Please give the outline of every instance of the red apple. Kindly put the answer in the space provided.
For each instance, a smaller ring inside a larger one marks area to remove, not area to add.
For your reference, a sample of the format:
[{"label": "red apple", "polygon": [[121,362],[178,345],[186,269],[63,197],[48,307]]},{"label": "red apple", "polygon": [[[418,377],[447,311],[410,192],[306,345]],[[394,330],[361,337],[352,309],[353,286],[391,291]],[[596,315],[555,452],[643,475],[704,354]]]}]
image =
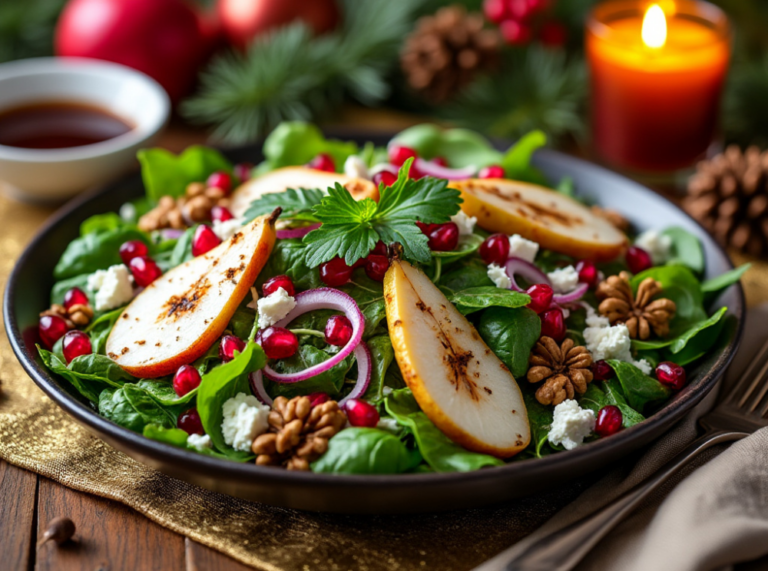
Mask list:
[{"label": "red apple", "polygon": [[339,19],[339,13],[335,0],[218,0],[217,10],[225,34],[230,43],[242,49],[246,48],[252,39],[274,28],[285,25],[296,20],[302,20],[318,34],[329,31],[336,27]]}]

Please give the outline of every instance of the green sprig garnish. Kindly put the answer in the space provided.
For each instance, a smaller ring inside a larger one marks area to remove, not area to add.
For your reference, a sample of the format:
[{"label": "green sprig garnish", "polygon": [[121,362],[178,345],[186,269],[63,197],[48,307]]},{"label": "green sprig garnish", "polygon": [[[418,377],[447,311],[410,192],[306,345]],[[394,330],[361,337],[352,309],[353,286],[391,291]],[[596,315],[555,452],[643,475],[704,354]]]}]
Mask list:
[{"label": "green sprig garnish", "polygon": [[289,188],[285,192],[265,194],[252,202],[244,214],[245,221],[250,221],[259,216],[271,213],[277,206],[282,208],[281,218],[285,219],[290,218],[311,221],[316,221],[312,214],[313,208],[320,204],[324,196],[324,192],[318,189],[311,189],[301,188],[295,189]]}]

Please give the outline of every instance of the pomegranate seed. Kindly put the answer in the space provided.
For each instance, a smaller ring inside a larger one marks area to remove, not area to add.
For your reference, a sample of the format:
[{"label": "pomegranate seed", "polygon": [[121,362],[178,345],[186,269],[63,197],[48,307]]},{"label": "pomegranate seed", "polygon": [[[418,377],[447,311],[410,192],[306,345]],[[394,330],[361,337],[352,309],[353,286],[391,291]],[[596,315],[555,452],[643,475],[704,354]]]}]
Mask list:
[{"label": "pomegranate seed", "polygon": [[426,176],[423,172],[416,168],[415,164],[412,164],[409,170],[408,176],[412,179],[417,180],[418,180]]},{"label": "pomegranate seed", "polygon": [[196,408],[192,408],[187,410],[180,414],[177,420],[177,427],[183,430],[188,434],[196,434],[201,435],[205,434],[199,414]]},{"label": "pomegranate seed", "polygon": [[392,164],[400,168],[408,159],[417,157],[417,152],[413,149],[408,147],[397,145],[391,145],[388,150],[389,159]]},{"label": "pomegranate seed", "polygon": [[448,165],[447,161],[443,156],[439,156],[434,158],[431,161],[432,163],[438,166],[444,167],[448,167]]},{"label": "pomegranate seed", "polygon": [[92,346],[88,335],[81,331],[73,330],[65,334],[63,338],[62,347],[63,354],[68,364],[77,357],[92,354]]},{"label": "pomegranate seed", "polygon": [[61,337],[65,335],[69,329],[69,328],[66,322],[62,317],[46,315],[41,317],[40,316],[38,328],[41,340],[46,347],[50,350]]},{"label": "pomegranate seed", "polygon": [[604,381],[612,379],[615,375],[615,372],[611,366],[604,360],[600,360],[593,363],[590,368],[593,374],[594,379],[600,381]]},{"label": "pomegranate seed", "polygon": [[630,246],[627,251],[625,257],[627,265],[632,273],[637,274],[652,267],[652,260],[650,254],[645,250],[637,246]]},{"label": "pomegranate seed", "polygon": [[543,24],[539,32],[539,36],[540,40],[544,45],[556,48],[563,47],[567,41],[567,28],[562,23],[555,21],[550,21]]},{"label": "pomegranate seed", "polygon": [[619,408],[613,405],[609,405],[600,409],[598,413],[595,428],[595,432],[601,437],[608,437],[620,431],[623,423],[623,416]]},{"label": "pomegranate seed", "polygon": [[128,265],[133,258],[139,257],[148,256],[148,247],[144,242],[137,240],[132,240],[122,244],[119,249],[119,254],[124,264]]},{"label": "pomegranate seed", "polygon": [[87,295],[78,287],[74,287],[66,292],[64,297],[63,304],[66,309],[70,309],[74,305],[89,305],[89,299]]},{"label": "pomegranate seed", "polygon": [[388,171],[381,171],[383,172],[376,173],[373,177],[373,183],[378,187],[382,184],[389,187],[393,185],[397,180],[397,175],[394,174]]},{"label": "pomegranate seed", "polygon": [[333,159],[329,154],[321,153],[314,157],[306,166],[313,169],[332,173],[336,171],[335,163]]},{"label": "pomegranate seed", "polygon": [[239,338],[233,335],[224,335],[221,339],[219,351],[219,356],[223,362],[230,362],[235,356],[235,352],[242,352],[245,348],[245,342]]},{"label": "pomegranate seed", "polygon": [[132,259],[128,264],[137,285],[144,287],[148,286],[159,277],[162,275],[162,272],[155,262],[155,261],[150,258],[145,256],[141,256]]},{"label": "pomegranate seed", "polygon": [[529,43],[532,37],[532,32],[530,27],[517,21],[509,19],[504,21],[500,24],[499,29],[504,39],[508,44],[517,45],[523,45]]},{"label": "pomegranate seed", "polygon": [[226,194],[228,194],[232,186],[232,179],[230,175],[223,171],[217,171],[209,176],[206,182],[207,187],[219,188]]},{"label": "pomegranate seed", "polygon": [[280,288],[282,288],[291,296],[295,296],[295,287],[291,279],[286,275],[278,275],[267,280],[262,287],[263,296],[268,296],[275,292]]},{"label": "pomegranate seed", "polygon": [[531,16],[533,11],[535,11],[530,4],[528,0],[507,0],[509,10],[511,17],[515,20],[524,20]]},{"label": "pomegranate seed", "polygon": [[320,279],[327,285],[333,287],[338,287],[348,283],[351,278],[353,268],[347,265],[341,257],[336,257],[331,260],[320,265]]},{"label": "pomegranate seed", "polygon": [[459,232],[458,227],[454,222],[450,222],[443,224],[439,224],[428,233],[429,238],[428,243],[429,248],[434,251],[450,251],[455,250],[458,245],[459,237]]},{"label": "pomegranate seed", "polygon": [[334,315],[329,318],[325,327],[325,340],[328,344],[336,346],[345,346],[351,338],[353,332],[353,328],[351,322],[346,316],[340,315]]},{"label": "pomegranate seed", "polygon": [[374,255],[387,256],[387,247],[383,241],[379,240],[369,254],[370,255]]},{"label": "pomegranate seed", "polygon": [[253,164],[249,163],[239,163],[234,166],[234,173],[236,177],[240,182],[244,182],[248,181],[251,177],[251,172],[254,166]]},{"label": "pomegranate seed", "polygon": [[358,399],[350,399],[343,405],[349,421],[352,426],[373,428],[378,424],[380,417],[376,408],[365,401]]},{"label": "pomegranate seed", "polygon": [[387,256],[375,255],[373,254],[368,256],[366,265],[365,266],[365,271],[367,276],[374,281],[383,282],[386,273],[389,267],[390,263]]},{"label": "pomegranate seed", "polygon": [[313,407],[322,404],[331,400],[329,395],[327,393],[319,392],[314,392],[306,396],[310,401],[310,406]]},{"label": "pomegranate seed", "polygon": [[656,375],[660,383],[674,390],[679,390],[683,388],[686,382],[686,374],[685,369],[681,366],[672,362],[666,361],[658,364],[656,368]]},{"label": "pomegranate seed", "polygon": [[192,252],[193,256],[199,256],[205,254],[217,246],[223,241],[216,235],[210,226],[202,224],[196,228],[192,243]]},{"label": "pomegranate seed", "polygon": [[484,240],[479,249],[479,253],[483,261],[488,265],[492,264],[503,265],[509,257],[510,245],[508,236],[499,233],[490,236]]},{"label": "pomegranate seed", "polygon": [[226,221],[234,219],[234,215],[232,214],[230,210],[225,207],[216,205],[212,207],[211,213],[211,217],[213,221],[226,222]]},{"label": "pomegranate seed", "polygon": [[262,331],[260,337],[260,343],[267,357],[271,359],[283,359],[293,356],[299,348],[299,343],[295,334],[284,328],[271,326]]},{"label": "pomegranate seed", "polygon": [[531,302],[526,306],[530,309],[539,314],[547,310],[551,305],[554,293],[552,288],[546,284],[534,284],[527,289],[526,292],[531,298]]},{"label": "pomegranate seed", "polygon": [[488,20],[494,23],[499,24],[510,16],[507,10],[507,5],[506,0],[485,0],[483,4],[483,10],[485,15]]},{"label": "pomegranate seed", "polygon": [[418,226],[422,233],[428,236],[438,225],[436,224],[426,224],[419,221],[416,221],[416,225]]},{"label": "pomegranate seed", "polygon": [[541,335],[549,337],[560,343],[565,337],[566,333],[566,329],[562,310],[558,308],[554,308],[546,311],[540,314],[541,324]]},{"label": "pomegranate seed", "polygon": [[190,365],[182,365],[175,374],[173,380],[173,386],[174,390],[179,397],[181,397],[198,387],[201,381],[201,377],[200,374],[196,368]]},{"label": "pomegranate seed", "polygon": [[505,172],[502,166],[496,165],[491,165],[481,169],[478,174],[478,178],[485,179],[496,179],[505,177]]},{"label": "pomegranate seed", "polygon": [[580,260],[575,267],[578,273],[580,282],[588,284],[591,288],[597,285],[599,278],[599,273],[595,264],[590,260]]}]

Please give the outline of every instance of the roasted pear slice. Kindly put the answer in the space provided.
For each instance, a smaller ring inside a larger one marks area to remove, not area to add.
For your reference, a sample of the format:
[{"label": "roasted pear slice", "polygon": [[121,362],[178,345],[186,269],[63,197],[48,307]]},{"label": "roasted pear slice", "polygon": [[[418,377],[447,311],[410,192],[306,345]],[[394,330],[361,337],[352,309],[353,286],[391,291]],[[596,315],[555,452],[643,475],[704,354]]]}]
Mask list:
[{"label": "roasted pear slice", "polygon": [[538,242],[542,247],[578,258],[587,258],[599,261],[609,261],[619,256],[627,245],[626,236],[606,220],[592,212],[589,208],[562,194],[536,185],[503,179],[469,179],[460,181],[452,181],[449,186],[459,190],[463,199],[462,209],[467,215],[477,217],[478,225],[488,231],[509,234],[518,234],[527,239]]},{"label": "roasted pear slice", "polygon": [[524,449],[529,444],[530,434],[527,413],[521,392],[512,374],[483,341],[473,326],[447,299],[425,274],[405,261],[394,260],[386,274],[384,285],[387,321],[396,359],[405,380],[421,408],[438,428],[453,441],[470,450],[503,458],[511,457]]},{"label": "roasted pear slice", "polygon": [[205,353],[221,335],[269,257],[275,242],[275,222],[280,210],[269,215],[257,218],[214,249],[170,270],[144,289],[129,305],[118,319],[106,343],[106,355],[129,373],[140,378],[154,378],[174,373],[181,365],[190,363]]}]

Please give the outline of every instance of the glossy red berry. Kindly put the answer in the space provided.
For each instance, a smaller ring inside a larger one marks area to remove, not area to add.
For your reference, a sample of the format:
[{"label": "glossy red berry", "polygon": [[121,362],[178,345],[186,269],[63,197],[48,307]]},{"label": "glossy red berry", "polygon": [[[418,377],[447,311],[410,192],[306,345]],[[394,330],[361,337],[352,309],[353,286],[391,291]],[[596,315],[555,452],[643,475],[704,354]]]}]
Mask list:
[{"label": "glossy red berry", "polygon": [[146,244],[139,240],[132,240],[122,244],[119,249],[119,254],[124,264],[128,265],[132,258],[148,256],[148,248]]},{"label": "glossy red berry", "polygon": [[438,224],[428,233],[428,245],[431,250],[436,251],[454,251],[458,245],[459,237],[459,230],[457,225],[452,222],[442,224]]},{"label": "glossy red berry", "polygon": [[226,194],[228,194],[232,187],[232,180],[231,175],[223,171],[218,171],[211,174],[208,178],[206,182],[207,187],[219,188]]},{"label": "glossy red berry", "polygon": [[197,369],[190,365],[182,365],[175,374],[173,380],[173,387],[178,397],[182,397],[199,386],[201,381],[201,376]]},{"label": "glossy red berry", "polygon": [[484,240],[479,249],[479,253],[483,261],[487,264],[491,264],[504,265],[509,257],[510,245],[508,235],[500,234],[493,234]]},{"label": "glossy red berry", "polygon": [[685,369],[681,366],[672,362],[666,361],[658,364],[656,368],[656,376],[660,383],[674,390],[680,390],[686,385],[686,374]]},{"label": "glossy red berry", "polygon": [[308,394],[307,397],[310,401],[310,406],[313,407],[322,404],[331,400],[330,396],[327,393],[319,392]]},{"label": "glossy red berry", "polygon": [[387,256],[387,248],[383,241],[379,240],[369,254],[370,255],[374,255]]},{"label": "glossy red berry", "polygon": [[224,362],[230,362],[235,356],[235,352],[242,352],[245,348],[245,342],[239,338],[233,335],[224,335],[221,339],[220,343],[219,354],[220,359]]},{"label": "glossy red berry", "polygon": [[408,159],[417,157],[417,154],[415,150],[411,148],[399,145],[391,145],[388,149],[388,153],[390,161],[392,164],[398,167],[402,166]]},{"label": "glossy red berry", "polygon": [[490,179],[505,178],[505,173],[504,168],[496,164],[481,168],[478,174],[478,178],[485,179]]},{"label": "glossy red berry", "polygon": [[372,254],[368,256],[365,266],[366,275],[371,279],[375,281],[383,282],[386,273],[390,264],[388,257],[376,254]]},{"label": "glossy red berry", "polygon": [[225,207],[216,205],[212,207],[211,214],[211,219],[214,221],[225,222],[234,219],[234,216],[229,209]]},{"label": "glossy red berry", "polygon": [[249,163],[239,163],[235,165],[233,170],[236,177],[240,182],[244,182],[248,181],[251,177],[251,172],[254,166],[253,164]]},{"label": "glossy red berry", "polygon": [[280,288],[284,289],[288,295],[293,296],[295,295],[295,288],[291,279],[286,275],[278,275],[267,280],[262,287],[263,296],[268,296],[275,292]]},{"label": "glossy red berry", "polygon": [[295,334],[285,328],[270,326],[262,331],[260,337],[260,343],[267,357],[271,359],[283,359],[293,356],[299,348],[299,343]]},{"label": "glossy red berry", "polygon": [[529,43],[532,38],[532,30],[530,26],[515,20],[509,19],[504,21],[500,24],[499,29],[506,43],[513,45],[523,45]]},{"label": "glossy red berry", "polygon": [[333,287],[339,287],[349,282],[352,274],[353,268],[347,265],[343,258],[336,257],[331,260],[320,265],[320,279],[327,285]]},{"label": "glossy red berry", "polygon": [[351,338],[353,333],[353,327],[349,319],[343,315],[334,315],[329,318],[325,327],[325,339],[326,343],[336,346],[345,346]]},{"label": "glossy red berry", "polygon": [[66,322],[62,317],[47,315],[40,317],[38,328],[40,338],[44,345],[50,350],[61,337],[65,335],[69,329],[69,328]]},{"label": "glossy red berry", "polygon": [[623,422],[623,416],[619,408],[613,405],[609,405],[600,409],[597,416],[595,427],[595,433],[602,437],[607,437],[617,433],[621,430]]},{"label": "glossy red berry", "polygon": [[388,171],[382,171],[373,175],[373,182],[378,188],[382,183],[386,186],[391,186],[395,183],[398,176]]},{"label": "glossy red berry", "polygon": [[162,275],[162,272],[154,260],[148,257],[143,256],[132,259],[128,265],[131,271],[135,281],[138,286],[145,287],[151,284],[156,279]]},{"label": "glossy red berry", "polygon": [[558,308],[554,308],[546,311],[540,314],[541,324],[541,335],[549,337],[560,343],[565,337],[566,333],[566,329],[562,310]]},{"label": "glossy red berry", "polygon": [[554,293],[552,287],[546,284],[534,284],[527,289],[526,292],[531,298],[531,302],[526,306],[530,309],[539,314],[549,309],[551,305]]},{"label": "glossy red berry", "polygon": [[192,245],[192,252],[193,256],[199,256],[205,254],[223,242],[214,232],[210,226],[202,224],[195,229]]},{"label": "glossy red berry", "polygon": [[448,163],[446,159],[445,158],[441,156],[436,156],[438,157],[434,157],[431,161],[432,163],[438,166],[444,167],[448,167]]},{"label": "glossy red berry", "polygon": [[499,24],[511,16],[510,15],[507,9],[507,0],[485,0],[483,4],[483,11],[487,19],[495,24]]},{"label": "glossy red berry", "polygon": [[578,273],[580,282],[588,284],[591,287],[595,287],[599,280],[599,272],[595,264],[590,260],[581,260],[576,264],[575,268]]},{"label": "glossy red berry", "polygon": [[611,366],[604,360],[599,360],[592,363],[590,368],[594,379],[600,381],[605,381],[614,378],[615,372]]},{"label": "glossy red berry", "polygon": [[177,420],[177,427],[183,430],[188,434],[196,434],[201,435],[205,434],[203,426],[198,412],[196,408],[192,408],[180,414]]},{"label": "glossy red berry", "polygon": [[627,251],[625,257],[627,265],[632,273],[637,274],[652,267],[652,260],[650,254],[645,250],[637,246],[630,246]]},{"label": "glossy red berry", "polygon": [[380,417],[376,408],[367,402],[359,399],[349,399],[343,406],[350,424],[356,427],[367,427],[371,428],[376,427],[379,421]]},{"label": "glossy red berry", "polygon": [[334,160],[331,156],[325,153],[322,153],[315,156],[307,165],[309,168],[326,172],[330,172],[332,173],[336,171]]},{"label": "glossy red berry", "polygon": [[89,299],[87,295],[80,288],[74,287],[66,292],[63,300],[63,304],[66,309],[70,309],[74,305],[89,305]]},{"label": "glossy red berry", "polygon": [[66,361],[68,364],[77,357],[92,354],[92,346],[89,338],[87,334],[81,331],[73,330],[64,335],[62,343],[62,351]]}]

